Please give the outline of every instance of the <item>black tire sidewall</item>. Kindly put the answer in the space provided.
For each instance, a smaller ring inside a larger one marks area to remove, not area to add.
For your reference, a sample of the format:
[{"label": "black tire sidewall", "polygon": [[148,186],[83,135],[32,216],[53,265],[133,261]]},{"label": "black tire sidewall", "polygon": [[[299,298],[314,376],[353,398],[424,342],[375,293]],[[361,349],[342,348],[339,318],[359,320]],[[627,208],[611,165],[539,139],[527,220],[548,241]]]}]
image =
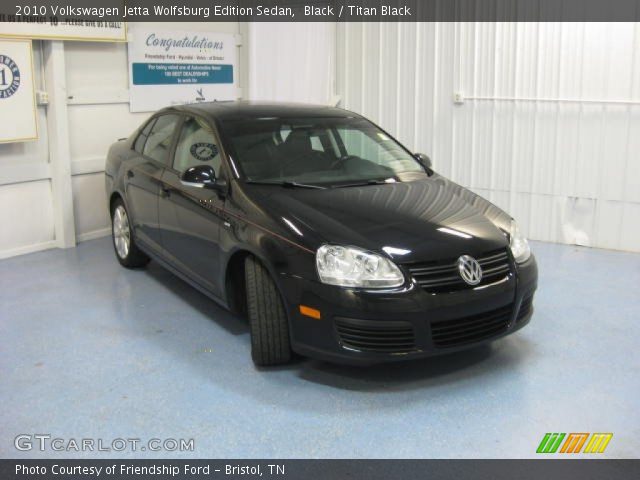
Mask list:
[{"label": "black tire sidewall", "polygon": [[259,366],[277,365],[287,363],[291,357],[291,350],[289,334],[289,323],[284,300],[269,270],[255,257],[248,257],[245,261],[245,270],[247,301],[247,311],[249,319],[251,335],[252,358],[255,364]]}]

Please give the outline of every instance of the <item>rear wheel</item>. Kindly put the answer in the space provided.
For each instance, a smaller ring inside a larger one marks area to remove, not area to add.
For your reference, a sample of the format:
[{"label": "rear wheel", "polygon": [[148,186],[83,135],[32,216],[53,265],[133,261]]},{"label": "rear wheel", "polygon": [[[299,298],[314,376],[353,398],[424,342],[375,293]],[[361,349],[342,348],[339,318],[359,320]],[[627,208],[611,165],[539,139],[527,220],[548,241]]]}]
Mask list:
[{"label": "rear wheel", "polygon": [[245,275],[248,315],[250,323],[252,358],[255,364],[261,366],[277,365],[288,362],[291,357],[291,351],[287,318],[283,302],[275,284],[269,273],[261,263],[253,257],[247,257],[245,261]]},{"label": "rear wheel", "polygon": [[121,199],[117,199],[114,203],[112,213],[112,234],[114,249],[117,257],[120,264],[128,268],[137,268],[145,266],[150,260],[148,256],[138,249],[131,231],[129,216],[125,206]]}]

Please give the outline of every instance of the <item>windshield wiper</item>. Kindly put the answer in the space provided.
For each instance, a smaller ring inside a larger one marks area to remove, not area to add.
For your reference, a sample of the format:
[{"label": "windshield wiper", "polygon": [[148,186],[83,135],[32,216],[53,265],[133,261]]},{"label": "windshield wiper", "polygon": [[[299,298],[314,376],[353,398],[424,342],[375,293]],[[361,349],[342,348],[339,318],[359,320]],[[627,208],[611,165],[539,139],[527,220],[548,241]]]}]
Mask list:
[{"label": "windshield wiper", "polygon": [[366,180],[361,182],[345,184],[335,185],[332,186],[332,188],[340,188],[353,187],[373,185],[382,185],[390,183],[385,180],[375,179],[371,179],[373,180]]},{"label": "windshield wiper", "polygon": [[317,185],[307,184],[290,181],[277,181],[273,182],[265,181],[256,181],[248,180],[245,182],[249,184],[264,185],[271,185],[280,186],[286,188],[296,188],[319,189],[325,189],[326,187],[321,186]]}]

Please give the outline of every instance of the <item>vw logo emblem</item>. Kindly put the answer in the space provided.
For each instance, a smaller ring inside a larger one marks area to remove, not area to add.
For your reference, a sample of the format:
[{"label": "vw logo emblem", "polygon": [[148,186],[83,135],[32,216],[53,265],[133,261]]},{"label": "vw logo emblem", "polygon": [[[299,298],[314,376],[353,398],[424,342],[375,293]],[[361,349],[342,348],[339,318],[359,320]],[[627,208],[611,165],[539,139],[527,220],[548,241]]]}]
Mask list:
[{"label": "vw logo emblem", "polygon": [[461,277],[467,284],[471,285],[475,285],[479,284],[482,279],[482,269],[480,265],[476,259],[468,255],[464,255],[459,257],[458,262],[458,270]]}]

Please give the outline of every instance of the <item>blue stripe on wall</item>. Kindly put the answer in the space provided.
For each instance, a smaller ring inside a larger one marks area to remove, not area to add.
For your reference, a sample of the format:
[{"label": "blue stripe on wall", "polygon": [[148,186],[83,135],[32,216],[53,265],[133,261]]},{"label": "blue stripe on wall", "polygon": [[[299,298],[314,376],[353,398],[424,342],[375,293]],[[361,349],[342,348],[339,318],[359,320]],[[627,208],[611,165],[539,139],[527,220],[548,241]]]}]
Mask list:
[{"label": "blue stripe on wall", "polygon": [[179,64],[157,63],[133,63],[132,67],[133,81],[133,85],[166,85],[189,84],[229,84],[233,83],[233,65],[205,64]]}]

